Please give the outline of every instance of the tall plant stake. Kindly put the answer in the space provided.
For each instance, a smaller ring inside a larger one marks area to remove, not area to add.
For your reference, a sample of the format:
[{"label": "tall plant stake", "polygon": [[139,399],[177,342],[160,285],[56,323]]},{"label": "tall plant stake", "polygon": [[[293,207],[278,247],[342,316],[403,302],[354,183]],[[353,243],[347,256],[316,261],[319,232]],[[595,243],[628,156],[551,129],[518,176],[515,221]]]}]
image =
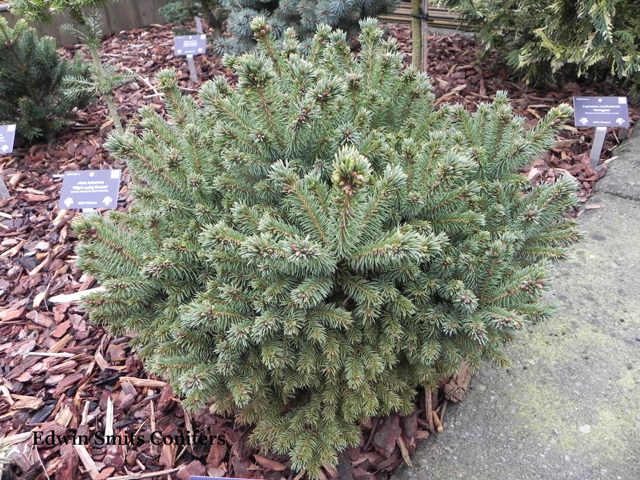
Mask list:
[{"label": "tall plant stake", "polygon": [[412,34],[412,65],[422,71],[426,73],[428,61],[427,60],[428,15],[428,0],[411,0]]}]

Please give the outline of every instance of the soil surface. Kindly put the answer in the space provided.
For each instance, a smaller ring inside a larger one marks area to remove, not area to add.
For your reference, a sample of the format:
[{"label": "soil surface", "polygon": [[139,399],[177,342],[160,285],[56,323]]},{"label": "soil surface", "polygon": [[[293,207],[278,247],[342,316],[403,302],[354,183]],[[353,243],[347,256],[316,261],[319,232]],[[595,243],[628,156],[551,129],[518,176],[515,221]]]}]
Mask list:
[{"label": "soil surface", "polygon": [[[134,476],[162,471],[160,478],[188,479],[190,475],[230,476],[238,478],[305,479],[304,473],[292,472],[288,457],[273,455],[248,445],[249,429],[208,410],[191,416],[184,411],[168,385],[158,378],[149,378],[136,356],[131,354],[127,337],[114,338],[92,323],[75,303],[51,303],[50,298],[94,288],[96,281],[76,269],[75,247],[77,240],[69,223],[79,212],[58,208],[62,172],[69,170],[123,168],[120,163],[110,158],[102,143],[113,128],[106,106],[100,101],[78,114],[78,120],[50,144],[18,145],[12,156],[2,157],[0,167],[12,197],[0,202],[0,419],[0,451],[15,461],[3,478],[38,479],[64,479],[151,478]],[[511,80],[496,53],[479,60],[479,49],[472,40],[447,35],[429,37],[429,72],[439,102],[460,103],[472,111],[479,102],[490,101],[500,89],[508,91],[516,114],[524,116],[531,127],[553,106],[571,102],[572,96],[626,94],[608,85],[568,83],[551,92],[543,92]],[[462,400],[471,375],[464,369],[458,377],[443,379],[437,392],[418,394],[414,415],[375,418],[363,425],[360,446],[347,451],[355,479],[383,480],[415,450],[420,440],[441,430],[448,402]],[[146,104],[162,114],[164,105],[154,86],[156,73],[165,67],[179,70],[179,87],[187,94],[196,94],[184,57],[173,57],[172,25],[156,25],[107,37],[103,43],[102,60],[121,70],[137,71],[141,79],[118,90],[115,97],[126,124],[135,122],[138,109]],[[584,204],[598,179],[606,174],[607,163],[615,159],[615,148],[631,134],[631,129],[610,129],[598,168],[592,169],[588,160],[594,128],[576,128],[569,122],[558,137],[554,148],[543,158],[522,172],[534,182],[551,182],[563,175],[572,175],[581,183],[580,200]],[[204,445],[153,445],[149,437],[175,436],[196,430],[222,441],[206,441]],[[234,78],[215,55],[202,55],[195,58],[201,82],[220,74]],[[410,29],[404,25],[388,25],[390,33],[397,37],[406,60],[410,64]],[[132,200],[127,193],[128,174],[125,170],[117,208],[124,211]],[[101,434],[118,434],[120,445],[100,445]],[[325,469],[327,479],[346,476],[328,465]],[[51,432],[60,437],[51,445],[43,444]],[[632,122],[640,118],[638,110],[630,109]],[[64,51],[70,56],[81,46],[71,46]],[[34,429],[43,433],[36,435],[39,445],[33,447]],[[64,445],[63,436],[78,443]],[[84,434],[90,442],[80,446]]]}]

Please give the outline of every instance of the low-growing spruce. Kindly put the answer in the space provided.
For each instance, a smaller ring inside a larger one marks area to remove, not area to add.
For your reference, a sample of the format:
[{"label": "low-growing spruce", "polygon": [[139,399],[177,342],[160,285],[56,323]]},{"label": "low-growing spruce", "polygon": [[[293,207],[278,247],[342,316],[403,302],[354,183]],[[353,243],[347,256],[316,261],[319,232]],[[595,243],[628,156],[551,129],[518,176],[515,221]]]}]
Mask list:
[{"label": "low-growing spruce", "polygon": [[74,225],[81,240],[79,266],[106,289],[85,299],[92,321],[107,325],[115,334],[135,333],[132,343],[150,371],[168,380],[188,408],[197,409],[215,402],[216,409],[254,427],[251,440],[265,449],[291,456],[293,468],[318,479],[322,465],[336,465],[338,452],[359,442],[360,423],[373,416],[413,412],[416,386],[432,387],[444,376],[455,374],[463,361],[477,369],[484,358],[504,365],[503,343],[528,324],[547,318],[551,308],[540,301],[548,286],[549,268],[578,237],[573,221],[564,216],[575,207],[575,183],[568,178],[534,187],[517,171],[543,155],[572,109],[565,104],[553,109],[533,128],[525,131],[523,118],[515,117],[504,92],[470,114],[463,106],[437,105],[427,75],[405,67],[393,39],[385,39],[373,20],[362,22],[361,51],[354,57],[345,34],[320,25],[306,55],[291,29],[278,42],[263,17],[251,23],[260,47],[240,57],[226,57],[225,64],[237,74],[237,86],[220,77],[203,85],[197,98],[180,94],[174,71],[162,71],[157,77],[169,111],[166,119],[148,107],[141,112],[141,133],[114,134],[107,143],[114,156],[125,160],[143,182],[128,213],[84,217]]}]

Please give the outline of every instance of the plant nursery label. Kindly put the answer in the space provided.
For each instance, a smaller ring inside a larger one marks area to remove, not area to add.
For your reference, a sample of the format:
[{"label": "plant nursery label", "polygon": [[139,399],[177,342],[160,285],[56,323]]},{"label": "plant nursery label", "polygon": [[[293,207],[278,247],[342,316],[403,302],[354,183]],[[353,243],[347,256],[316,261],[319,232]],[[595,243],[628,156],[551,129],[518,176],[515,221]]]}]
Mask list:
[{"label": "plant nursery label", "polygon": [[60,199],[60,209],[76,209],[115,208],[117,204],[121,174],[121,169],[115,169],[113,170],[69,171],[64,173],[63,182]]},{"label": "plant nursery label", "polygon": [[195,35],[191,36],[179,36],[175,37],[174,46],[174,55],[178,56],[197,55],[205,53],[206,49],[206,35]]},{"label": "plant nursery label", "polygon": [[0,125],[0,155],[8,154],[12,153],[14,144],[16,125]]},{"label": "plant nursery label", "polygon": [[575,126],[580,127],[630,127],[627,101],[627,97],[573,97],[574,104]]}]

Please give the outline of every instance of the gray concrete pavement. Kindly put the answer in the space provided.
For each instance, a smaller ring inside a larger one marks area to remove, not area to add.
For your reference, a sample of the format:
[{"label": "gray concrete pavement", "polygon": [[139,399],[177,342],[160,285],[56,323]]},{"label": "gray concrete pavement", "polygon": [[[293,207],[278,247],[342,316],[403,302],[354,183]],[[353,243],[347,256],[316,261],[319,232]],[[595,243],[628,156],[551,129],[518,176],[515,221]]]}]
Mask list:
[{"label": "gray concrete pavement", "polygon": [[592,205],[604,205],[601,209],[587,210],[580,218],[580,228],[586,238],[574,248],[569,260],[557,266],[550,297],[559,307],[558,315],[551,321],[532,327],[506,349],[513,363],[508,370],[487,366],[472,380],[466,401],[447,409],[444,432],[425,441],[413,457],[415,469],[402,468],[392,480],[436,479],[519,480],[581,480],[640,480],[640,131],[617,152],[606,177],[598,183],[596,195],[588,202]]}]

